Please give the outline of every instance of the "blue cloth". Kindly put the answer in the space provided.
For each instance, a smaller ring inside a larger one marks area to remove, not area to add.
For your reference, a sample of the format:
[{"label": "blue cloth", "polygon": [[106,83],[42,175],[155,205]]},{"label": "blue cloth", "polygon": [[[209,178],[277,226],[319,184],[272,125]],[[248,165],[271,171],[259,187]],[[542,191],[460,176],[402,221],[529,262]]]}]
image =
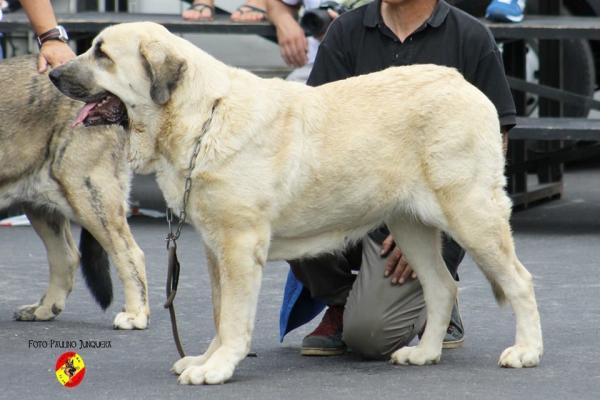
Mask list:
[{"label": "blue cloth", "polygon": [[300,283],[293,274],[291,270],[289,270],[286,282],[280,314],[280,342],[282,342],[286,334],[299,327],[309,322],[317,316],[326,306],[324,302],[312,298],[309,290]]},{"label": "blue cloth", "polygon": [[492,21],[501,22],[520,22],[524,19],[525,0],[492,0],[486,10],[485,18]]}]

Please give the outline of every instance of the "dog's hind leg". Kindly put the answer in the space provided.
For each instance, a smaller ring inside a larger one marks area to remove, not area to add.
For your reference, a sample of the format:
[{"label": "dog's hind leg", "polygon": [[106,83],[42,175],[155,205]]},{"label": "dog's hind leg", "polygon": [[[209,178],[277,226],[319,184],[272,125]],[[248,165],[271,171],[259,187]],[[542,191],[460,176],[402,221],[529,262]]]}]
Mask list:
[{"label": "dog's hind leg", "polygon": [[441,237],[438,229],[428,226],[412,218],[387,222],[393,238],[409,264],[417,274],[423,289],[424,298],[427,310],[427,325],[418,346],[404,347],[394,352],[390,358],[393,363],[406,365],[410,364],[415,365],[436,364],[440,359],[443,339],[448,327],[453,302],[456,298],[457,290],[456,284],[447,269],[441,255]]},{"label": "dog's hind leg", "polygon": [[67,218],[57,212],[35,210],[29,207],[25,207],[25,211],[34,229],[42,240],[46,249],[50,275],[46,292],[39,301],[34,304],[18,308],[13,315],[15,319],[24,321],[45,320],[51,320],[61,313],[65,306],[66,299],[73,287],[74,278],[79,262],[79,253],[72,237],[70,229],[70,224]]},{"label": "dog's hind leg", "polygon": [[508,299],[514,311],[516,320],[516,340],[515,345],[505,350],[498,361],[501,366],[514,368],[531,367],[538,365],[543,349],[542,335],[540,322],[531,275],[517,259],[509,223],[510,201],[504,191],[498,189],[493,198],[484,195],[478,196],[476,191],[470,192],[469,197],[455,203],[459,207],[464,207],[451,224],[449,232],[462,247],[468,251],[491,283],[496,299],[500,304]]},{"label": "dog's hind leg", "polygon": [[[220,278],[217,259],[213,252],[206,246],[204,246],[206,255],[211,285],[211,294],[212,298],[214,322],[217,332],[219,329],[219,322],[221,309]],[[202,356],[187,356],[177,361],[173,366],[171,371],[179,375],[190,366],[201,366],[205,364],[212,355],[220,346],[220,339],[218,334],[216,334],[206,351]]]},{"label": "dog's hind leg", "polygon": [[213,345],[221,344],[202,366],[191,366],[184,370],[179,379],[180,384],[220,384],[229,380],[232,376],[236,366],[246,357],[249,351],[260,289],[263,268],[266,264],[269,240],[269,233],[266,227],[257,226],[250,230],[246,227],[254,224],[246,223],[219,231],[217,241],[211,246],[217,255],[218,265],[218,277],[220,292],[212,295],[218,302],[215,306],[215,316],[218,340],[213,340]]}]

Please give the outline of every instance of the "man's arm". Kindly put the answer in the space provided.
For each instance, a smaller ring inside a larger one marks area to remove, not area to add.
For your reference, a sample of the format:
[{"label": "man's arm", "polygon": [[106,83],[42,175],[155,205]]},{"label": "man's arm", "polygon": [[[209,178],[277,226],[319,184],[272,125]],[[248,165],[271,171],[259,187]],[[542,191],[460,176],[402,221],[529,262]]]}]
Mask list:
[{"label": "man's arm", "polygon": [[287,64],[297,67],[301,67],[307,63],[308,42],[303,30],[297,21],[298,13],[298,8],[287,4],[280,0],[268,0],[266,9],[267,17],[276,28],[278,41],[282,57]]},{"label": "man's arm", "polygon": [[[57,23],[52,7],[49,0],[19,0],[35,32],[38,36],[56,27]],[[38,58],[38,72],[42,73],[46,71],[48,64],[55,67],[68,60],[76,56],[67,43],[57,40],[49,40],[42,44]]]}]

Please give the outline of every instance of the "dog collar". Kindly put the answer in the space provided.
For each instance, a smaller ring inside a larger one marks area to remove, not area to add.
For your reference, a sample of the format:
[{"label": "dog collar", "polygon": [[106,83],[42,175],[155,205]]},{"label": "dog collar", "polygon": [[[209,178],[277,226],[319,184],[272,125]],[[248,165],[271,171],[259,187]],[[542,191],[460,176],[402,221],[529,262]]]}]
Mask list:
[{"label": "dog collar", "polygon": [[40,46],[47,41],[52,40],[59,40],[65,43],[67,42],[69,38],[66,30],[61,26],[59,25],[54,28],[48,31],[43,33],[37,37]]}]

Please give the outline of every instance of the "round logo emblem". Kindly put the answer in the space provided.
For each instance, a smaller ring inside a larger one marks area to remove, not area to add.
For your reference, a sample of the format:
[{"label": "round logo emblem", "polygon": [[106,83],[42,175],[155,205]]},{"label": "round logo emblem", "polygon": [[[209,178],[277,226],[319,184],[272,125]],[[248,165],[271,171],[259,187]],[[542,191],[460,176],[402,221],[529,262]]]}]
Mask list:
[{"label": "round logo emblem", "polygon": [[55,371],[58,380],[63,386],[71,388],[80,384],[85,375],[85,365],[80,355],[74,352],[66,352],[59,357],[56,363]]}]

